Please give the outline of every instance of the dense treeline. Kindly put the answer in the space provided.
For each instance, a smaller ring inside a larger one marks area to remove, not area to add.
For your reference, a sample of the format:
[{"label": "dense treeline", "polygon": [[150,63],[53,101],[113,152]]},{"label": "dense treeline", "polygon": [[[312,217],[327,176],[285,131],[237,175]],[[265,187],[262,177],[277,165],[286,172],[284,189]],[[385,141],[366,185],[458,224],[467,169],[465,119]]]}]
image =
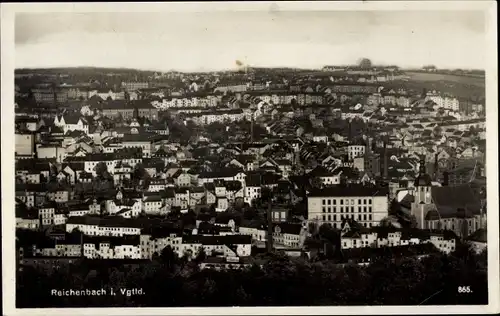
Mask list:
[{"label": "dense treeline", "polygon": [[[341,266],[329,261],[308,262],[302,259],[292,259],[279,255],[268,255],[268,261],[261,267],[255,265],[244,270],[200,270],[196,259],[189,262],[178,258],[170,251],[164,251],[161,256],[150,262],[137,265],[106,266],[101,264],[92,266],[85,262],[56,269],[24,267],[23,271],[17,273],[17,307],[81,307],[100,306],[161,307],[188,306],[218,306],[349,305],[487,304],[487,290],[486,253],[475,255],[467,251],[450,256],[442,255],[433,255],[422,259],[408,258],[397,260],[380,259],[367,266],[349,265]],[[143,290],[144,295],[88,296],[57,297],[51,295],[51,289],[98,289],[111,287],[117,292],[122,288]],[[471,293],[459,293],[459,286],[470,286]]]}]

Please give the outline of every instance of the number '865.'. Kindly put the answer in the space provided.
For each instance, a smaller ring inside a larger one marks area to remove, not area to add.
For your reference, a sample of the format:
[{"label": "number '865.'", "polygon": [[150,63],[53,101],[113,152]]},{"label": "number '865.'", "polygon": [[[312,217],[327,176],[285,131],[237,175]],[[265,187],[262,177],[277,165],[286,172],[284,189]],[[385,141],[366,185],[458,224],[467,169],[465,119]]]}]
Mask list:
[{"label": "number '865.'", "polygon": [[458,286],[458,293],[472,293],[472,289],[471,291],[470,286]]}]

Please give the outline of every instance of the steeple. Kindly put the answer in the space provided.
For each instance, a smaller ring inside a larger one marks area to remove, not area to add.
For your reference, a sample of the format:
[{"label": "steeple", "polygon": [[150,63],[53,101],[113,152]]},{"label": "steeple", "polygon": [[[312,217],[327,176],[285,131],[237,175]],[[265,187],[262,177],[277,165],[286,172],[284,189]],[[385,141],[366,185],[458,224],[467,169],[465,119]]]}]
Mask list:
[{"label": "steeple", "polygon": [[416,179],[415,180],[414,186],[417,187],[426,187],[431,186],[431,177],[426,173],[425,160],[425,156],[421,158],[419,169],[419,173]]},{"label": "steeple", "polygon": [[424,175],[426,173],[425,160],[425,155],[420,161],[419,172],[419,176]]}]

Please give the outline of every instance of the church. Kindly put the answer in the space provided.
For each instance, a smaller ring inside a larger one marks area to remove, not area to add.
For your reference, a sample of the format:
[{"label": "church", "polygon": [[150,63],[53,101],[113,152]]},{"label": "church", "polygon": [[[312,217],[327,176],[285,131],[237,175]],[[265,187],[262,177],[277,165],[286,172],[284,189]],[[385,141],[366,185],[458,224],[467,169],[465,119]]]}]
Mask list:
[{"label": "church", "polygon": [[450,186],[446,180],[441,185],[432,181],[431,177],[426,172],[425,161],[420,161],[419,173],[415,180],[414,189],[404,199],[412,203],[410,205],[410,213],[416,220],[417,228],[422,229],[439,229],[453,230],[460,238],[465,238],[472,234],[479,229],[486,227],[486,206],[481,200],[480,196],[473,190],[470,183]]}]

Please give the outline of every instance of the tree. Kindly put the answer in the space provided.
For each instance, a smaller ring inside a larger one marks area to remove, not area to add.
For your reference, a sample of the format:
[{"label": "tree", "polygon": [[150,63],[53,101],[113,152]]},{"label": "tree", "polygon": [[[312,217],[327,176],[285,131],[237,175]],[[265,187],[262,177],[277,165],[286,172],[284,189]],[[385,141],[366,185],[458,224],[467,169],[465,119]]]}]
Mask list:
[{"label": "tree", "polygon": [[200,247],[197,254],[196,253],[195,261],[199,263],[204,261],[206,259],[207,255],[203,247]]},{"label": "tree", "polygon": [[413,215],[411,215],[410,218],[410,227],[412,228],[416,228],[418,227],[418,223],[416,217]]},{"label": "tree", "polygon": [[100,162],[96,165],[95,169],[97,176],[100,179],[107,179],[109,175],[108,171],[107,166],[104,162]]},{"label": "tree", "polygon": [[392,222],[393,220],[390,216],[386,216],[388,217],[384,217],[381,221],[380,219],[380,226],[383,227],[391,227],[393,226]]},{"label": "tree", "polygon": [[359,67],[365,69],[367,69],[372,68],[372,64],[371,60],[366,58],[362,58],[359,62]]},{"label": "tree", "polygon": [[310,181],[312,188],[314,188],[318,189],[323,188],[324,184],[323,183],[319,177],[312,177]]},{"label": "tree", "polygon": [[167,245],[161,252],[160,259],[162,264],[163,264],[170,270],[172,270],[178,263],[178,257],[176,253],[175,253],[170,245]]}]

